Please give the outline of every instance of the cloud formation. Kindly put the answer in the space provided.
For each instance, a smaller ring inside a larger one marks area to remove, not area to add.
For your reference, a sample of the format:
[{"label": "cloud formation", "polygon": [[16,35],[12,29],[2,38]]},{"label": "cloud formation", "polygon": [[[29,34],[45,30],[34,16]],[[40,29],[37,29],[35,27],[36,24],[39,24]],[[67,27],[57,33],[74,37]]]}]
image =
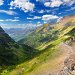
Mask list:
[{"label": "cloud formation", "polygon": [[58,19],[59,17],[55,15],[43,15],[42,18],[42,20],[46,20],[45,21],[53,19]]},{"label": "cloud formation", "polygon": [[43,10],[41,10],[37,13],[44,13],[46,11]]},{"label": "cloud formation", "polygon": [[47,7],[50,7],[51,3],[50,2],[46,2],[43,4]]},{"label": "cloud formation", "polygon": [[10,4],[11,7],[9,7],[13,9],[14,8],[19,8],[25,12],[32,11],[33,11],[33,10],[35,6],[35,5],[27,0],[13,0],[15,1],[11,1]]},{"label": "cloud formation", "polygon": [[17,13],[13,11],[9,10],[0,10],[0,13],[4,13],[10,15],[16,15]]},{"label": "cloud formation", "polygon": [[19,20],[15,18],[16,19],[6,19],[4,20],[5,19],[0,19],[0,22],[18,22]]},{"label": "cloud formation", "polygon": [[3,5],[4,1],[2,0],[0,0],[0,6]]},{"label": "cloud formation", "polygon": [[37,19],[41,19],[41,17],[37,16],[32,17],[34,18],[27,17],[27,19],[33,20]]},{"label": "cloud formation", "polygon": [[43,4],[47,7],[59,7],[61,5],[70,5],[75,4],[75,0],[52,0],[47,2],[46,2]]},{"label": "cloud formation", "polygon": [[60,0],[51,0],[51,4],[50,7],[58,7],[62,4],[64,3]]},{"label": "cloud formation", "polygon": [[27,23],[19,24],[16,25],[15,23],[14,25],[12,24],[0,23],[0,26],[3,28],[9,28],[7,29],[14,28],[34,28],[41,25],[37,24],[31,24],[33,23],[25,24]]},{"label": "cloud formation", "polygon": [[46,21],[54,19],[59,19],[59,17],[55,15],[44,15],[40,17],[38,16],[34,16],[33,18],[27,17],[28,20],[33,20],[40,19],[44,21]]}]

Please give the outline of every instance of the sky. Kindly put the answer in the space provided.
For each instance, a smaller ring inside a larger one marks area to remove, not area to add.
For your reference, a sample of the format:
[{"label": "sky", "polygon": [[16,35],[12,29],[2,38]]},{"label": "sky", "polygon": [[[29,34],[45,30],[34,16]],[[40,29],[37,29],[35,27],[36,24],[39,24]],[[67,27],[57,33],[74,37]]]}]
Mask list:
[{"label": "sky", "polygon": [[21,28],[30,27],[34,27],[39,26],[45,23],[47,23],[52,20],[56,20],[58,21],[63,17],[68,15],[75,14],[75,0],[0,0],[0,26],[4,28]]}]

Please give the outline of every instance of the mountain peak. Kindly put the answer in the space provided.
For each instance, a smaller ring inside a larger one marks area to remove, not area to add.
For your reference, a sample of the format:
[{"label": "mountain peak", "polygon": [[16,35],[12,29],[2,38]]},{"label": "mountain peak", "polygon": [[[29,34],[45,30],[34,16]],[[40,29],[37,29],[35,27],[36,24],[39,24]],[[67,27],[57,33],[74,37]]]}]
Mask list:
[{"label": "mountain peak", "polygon": [[61,21],[59,22],[64,24],[74,19],[75,19],[75,15],[67,15],[69,16],[65,16],[60,20]]}]

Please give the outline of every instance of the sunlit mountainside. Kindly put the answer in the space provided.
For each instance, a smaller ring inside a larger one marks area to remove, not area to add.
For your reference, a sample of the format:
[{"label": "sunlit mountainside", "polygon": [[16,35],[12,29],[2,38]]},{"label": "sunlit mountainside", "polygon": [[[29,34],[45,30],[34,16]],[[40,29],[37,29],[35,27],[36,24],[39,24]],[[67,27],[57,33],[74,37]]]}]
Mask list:
[{"label": "sunlit mountainside", "polygon": [[[45,24],[42,26],[38,28],[32,33],[30,35],[19,41],[19,43],[26,44],[32,47],[36,47],[41,45],[45,43],[51,41],[49,40],[57,39],[59,33],[57,32],[61,32],[59,31],[63,28],[69,27],[67,26],[72,25],[73,27],[74,23],[75,19],[74,21],[75,17],[75,15],[69,15],[71,16],[66,16],[60,20],[60,21],[55,24]],[[65,30],[65,32],[66,32],[66,31]],[[57,34],[56,35],[56,33],[57,33]],[[64,32],[64,34],[65,34],[65,33]],[[37,43],[38,43],[38,44],[37,45]]]},{"label": "sunlit mountainside", "polygon": [[[48,24],[44,24],[44,25],[38,28],[33,32],[25,38],[19,41],[18,43],[12,40],[2,29],[1,27],[2,34],[3,33],[1,38],[0,36],[0,39],[3,39],[4,40],[9,38],[10,39],[8,43],[6,40],[5,44],[1,44],[2,46],[0,48],[2,48],[1,53],[0,51],[1,55],[3,52],[3,54],[4,55],[0,56],[1,63],[0,61],[1,65],[1,75],[67,75],[65,74],[70,75],[75,75],[75,68],[74,70],[75,64],[74,66],[75,62],[75,57],[74,59],[75,55],[75,16],[73,15],[69,16],[67,16],[63,18],[58,22],[53,26],[55,27],[53,27]],[[34,47],[36,49],[33,49]],[[9,59],[10,61],[10,62],[8,61]],[[10,63],[9,65],[7,64]],[[30,45],[31,47],[29,47]],[[33,48],[31,48],[32,46]],[[19,62],[20,60],[20,64]],[[8,36],[5,36],[6,35]],[[3,37],[5,38],[2,38]],[[27,45],[24,45],[25,44]]]}]

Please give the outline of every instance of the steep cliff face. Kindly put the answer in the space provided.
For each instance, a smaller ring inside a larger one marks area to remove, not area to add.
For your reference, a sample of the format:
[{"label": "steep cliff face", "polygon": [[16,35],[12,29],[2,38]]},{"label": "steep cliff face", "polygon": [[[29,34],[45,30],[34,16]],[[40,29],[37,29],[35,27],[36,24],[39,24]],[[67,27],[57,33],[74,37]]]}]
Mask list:
[{"label": "steep cliff face", "polygon": [[75,34],[69,41],[67,44],[69,46],[70,46],[71,49],[69,49],[70,51],[68,55],[64,61],[64,65],[60,72],[59,71],[58,75],[75,75]]}]

